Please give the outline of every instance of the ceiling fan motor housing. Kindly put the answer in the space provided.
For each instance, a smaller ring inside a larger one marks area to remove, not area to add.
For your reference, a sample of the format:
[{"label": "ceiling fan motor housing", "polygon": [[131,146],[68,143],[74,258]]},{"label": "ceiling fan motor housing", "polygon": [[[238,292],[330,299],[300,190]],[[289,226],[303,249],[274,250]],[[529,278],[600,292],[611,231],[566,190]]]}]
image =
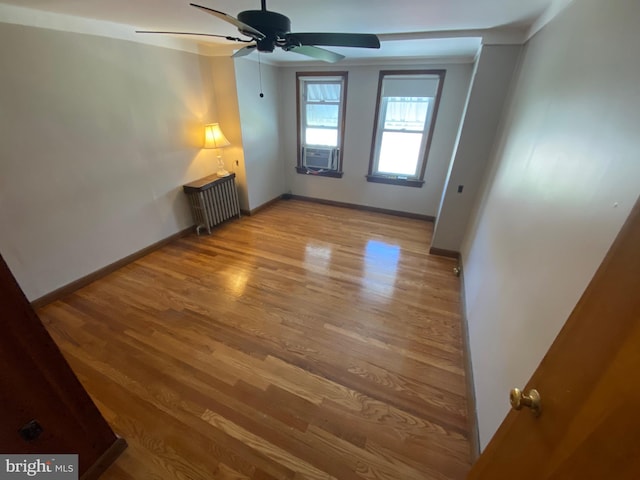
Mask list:
[{"label": "ceiling fan motor housing", "polygon": [[[278,13],[264,10],[248,10],[239,13],[237,19],[241,22],[252,27],[265,35],[264,39],[256,39],[257,43],[257,50],[264,52],[272,52],[278,40],[283,39],[284,35],[290,32],[291,27],[291,23],[288,17]],[[250,32],[245,32],[239,27],[239,31],[245,35],[255,38]]]}]

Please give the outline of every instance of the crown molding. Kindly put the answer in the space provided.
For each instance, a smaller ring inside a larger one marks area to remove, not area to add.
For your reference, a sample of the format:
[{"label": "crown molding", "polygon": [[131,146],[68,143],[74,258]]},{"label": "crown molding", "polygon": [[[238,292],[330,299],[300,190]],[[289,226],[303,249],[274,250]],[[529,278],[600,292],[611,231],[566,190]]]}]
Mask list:
[{"label": "crown molding", "polygon": [[[0,3],[0,22],[38,28],[124,40],[159,47],[172,49],[212,57],[220,57],[231,56],[238,48],[238,44],[215,44],[190,41],[167,35],[151,35],[135,33],[135,27],[129,25],[50,12]],[[356,59],[340,63],[360,65],[388,63],[395,64],[435,61],[442,63],[465,63],[472,62],[473,58],[461,57],[449,57],[391,58],[377,57],[379,58]],[[429,32],[406,34],[389,34],[380,36],[382,41],[391,41],[430,38],[452,38],[460,36],[479,36],[466,34],[473,31],[451,31],[449,32]],[[313,61],[299,62],[278,61],[270,59],[268,54],[261,54],[259,61],[272,66],[304,65],[309,66],[327,64]],[[248,60],[258,62],[257,55],[252,55]]]},{"label": "crown molding", "polygon": [[527,32],[525,29],[509,27],[493,27],[495,28],[479,29],[445,30],[422,32],[414,32],[383,34],[378,34],[380,41],[398,41],[409,40],[432,39],[463,38],[480,38],[483,44],[521,44],[525,42]]},{"label": "crown molding", "polygon": [[569,6],[574,0],[552,0],[551,4],[547,8],[530,27],[526,36],[526,41],[530,40],[533,36],[543,28]]},{"label": "crown molding", "polygon": [[383,57],[352,59],[346,59],[334,64],[330,64],[323,62],[313,61],[287,62],[274,62],[273,65],[286,68],[309,68],[328,69],[326,68],[338,69],[345,67],[385,66],[425,66],[474,63],[476,55],[468,55],[466,56],[436,56],[430,57],[426,56],[420,57]]},{"label": "crown molding", "polygon": [[4,23],[89,35],[112,38],[188,52],[203,55],[202,46],[196,43],[169,36],[159,35],[147,35],[135,33],[135,27],[129,25],[49,12],[33,9],[4,4],[0,4],[0,22]]},{"label": "crown molding", "polygon": [[[210,57],[231,56],[239,47],[235,44],[214,44],[182,39],[174,36],[136,34],[134,26],[112,22],[50,12],[0,3],[0,22],[5,23],[124,40],[159,47],[182,51]],[[383,34],[378,35],[382,42],[428,39],[469,38],[480,38],[482,44],[489,45],[512,44],[523,44],[567,7],[574,0],[554,0],[551,4],[528,30],[509,27],[499,27],[484,29],[453,30]],[[425,56],[421,57],[385,57],[350,59],[340,62],[340,65],[351,65],[358,66],[387,64],[396,65],[423,63],[474,63],[475,56]],[[260,61],[268,65],[297,67],[304,66],[326,66],[325,63],[310,61],[288,61],[272,60],[266,55],[261,55]],[[257,58],[246,58],[258,62]]]}]

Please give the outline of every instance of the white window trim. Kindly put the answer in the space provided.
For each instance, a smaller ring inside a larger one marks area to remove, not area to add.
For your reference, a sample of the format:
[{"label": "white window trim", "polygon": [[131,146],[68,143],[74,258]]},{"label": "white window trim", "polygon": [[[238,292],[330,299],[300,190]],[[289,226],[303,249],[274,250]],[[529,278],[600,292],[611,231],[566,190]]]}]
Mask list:
[{"label": "white window trim", "polygon": [[[446,74],[446,70],[411,70],[407,71],[395,70],[393,71],[380,71],[379,76],[375,120],[373,131],[368,175],[366,177],[369,182],[382,183],[415,187],[423,187],[429,151],[432,143],[439,105],[441,98]],[[383,173],[378,171],[379,154],[384,128],[384,118],[382,110],[386,108],[384,99],[392,97],[383,97],[383,83],[385,78],[397,76],[415,76],[437,76],[439,80],[435,96],[429,98],[433,99],[429,104],[420,150],[419,159],[414,176],[408,175]]]},{"label": "white window trim", "polygon": [[[342,78],[334,78],[328,77],[325,79],[320,79],[305,77],[300,77],[299,80],[301,84],[300,93],[300,107],[301,125],[300,129],[301,143],[303,147],[312,147],[316,146],[323,147],[327,145],[318,145],[305,142],[306,129],[310,128],[307,122],[307,110],[306,106],[311,105],[338,105],[338,121],[337,128],[330,127],[314,126],[312,127],[318,129],[337,130],[337,144],[334,148],[339,148],[340,141],[342,137],[342,126],[340,120],[344,104],[343,96],[344,84]],[[307,87],[314,84],[340,84],[340,99],[337,101],[307,101]]]},{"label": "white window trim", "polygon": [[[342,177],[342,154],[345,136],[344,131],[345,123],[348,80],[348,72],[344,71],[337,72],[296,72],[297,118],[297,132],[298,150],[297,169],[298,173],[308,173],[318,174],[322,176]],[[303,165],[302,151],[304,147],[324,147],[319,145],[305,144],[306,112],[306,106],[309,102],[306,101],[306,84],[312,83],[340,83],[341,87],[340,92],[341,97],[339,103],[337,136],[338,134],[338,138],[336,150],[337,160],[334,168],[326,170],[317,171]]]},{"label": "white window trim", "polygon": [[[432,119],[435,101],[435,97],[421,97],[428,98],[428,104],[424,127],[420,130],[394,129],[384,127],[385,123],[388,101],[389,97],[382,97],[380,100],[380,110],[378,120],[376,123],[377,127],[375,134],[374,157],[374,162],[372,171],[372,175],[393,175],[415,179],[419,178],[422,165],[426,160],[425,150],[427,145],[429,130]],[[384,132],[415,133],[421,133],[422,137],[415,169],[413,174],[398,174],[390,172],[381,172],[379,169],[380,152],[382,143],[382,137]]]}]

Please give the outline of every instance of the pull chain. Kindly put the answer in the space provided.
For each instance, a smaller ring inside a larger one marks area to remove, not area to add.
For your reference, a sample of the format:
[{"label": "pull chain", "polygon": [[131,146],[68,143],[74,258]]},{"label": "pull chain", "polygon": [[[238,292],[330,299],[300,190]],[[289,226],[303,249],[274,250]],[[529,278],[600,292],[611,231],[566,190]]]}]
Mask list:
[{"label": "pull chain", "polygon": [[262,82],[261,65],[261,56],[259,51],[258,50],[259,69],[259,76],[260,90],[259,97],[262,98],[264,97],[262,86]]}]

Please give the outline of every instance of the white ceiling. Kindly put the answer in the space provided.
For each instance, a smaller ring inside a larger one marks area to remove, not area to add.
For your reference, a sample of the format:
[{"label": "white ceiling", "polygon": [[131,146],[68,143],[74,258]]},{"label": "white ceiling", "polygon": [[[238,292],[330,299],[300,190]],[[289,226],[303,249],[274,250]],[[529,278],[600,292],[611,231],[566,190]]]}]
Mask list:
[{"label": "white ceiling", "polygon": [[[531,27],[556,0],[315,0],[267,0],[267,9],[284,14],[290,18],[293,32],[317,31],[372,33],[381,34],[381,50],[336,48],[330,49],[346,55],[348,59],[395,58],[425,58],[448,57],[473,58],[480,44],[480,38],[494,35],[496,43],[522,41]],[[238,36],[234,27],[189,5],[189,1],[236,16],[240,11],[260,8],[260,0],[0,0],[0,5],[14,5],[19,7],[96,20],[125,25],[130,29],[186,31]],[[184,45],[194,45],[224,54],[238,45],[223,40],[183,37],[177,40]],[[306,57],[278,51],[272,58],[276,63],[290,61],[304,61]],[[4,19],[0,8],[0,21],[11,21]],[[154,40],[143,39],[146,44]],[[18,9],[4,8],[13,12]]]}]

